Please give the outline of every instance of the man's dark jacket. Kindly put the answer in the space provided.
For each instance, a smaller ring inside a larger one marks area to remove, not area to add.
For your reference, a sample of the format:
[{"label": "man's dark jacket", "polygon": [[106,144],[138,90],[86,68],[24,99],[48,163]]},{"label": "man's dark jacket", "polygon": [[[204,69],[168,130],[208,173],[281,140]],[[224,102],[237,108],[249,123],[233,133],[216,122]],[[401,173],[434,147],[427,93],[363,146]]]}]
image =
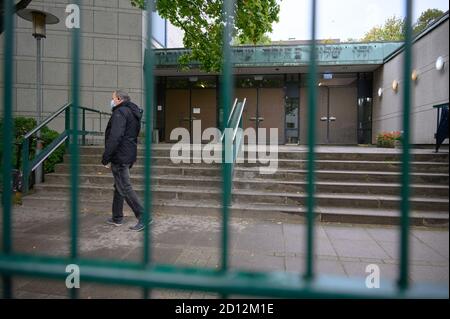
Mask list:
[{"label": "man's dark jacket", "polygon": [[137,140],[141,127],[141,121],[143,110],[133,103],[129,101],[125,101],[111,109],[113,110],[112,114],[107,126],[105,133],[105,150],[102,159],[102,164],[107,165],[108,163],[119,164],[128,164],[132,165],[136,162],[137,152]]}]

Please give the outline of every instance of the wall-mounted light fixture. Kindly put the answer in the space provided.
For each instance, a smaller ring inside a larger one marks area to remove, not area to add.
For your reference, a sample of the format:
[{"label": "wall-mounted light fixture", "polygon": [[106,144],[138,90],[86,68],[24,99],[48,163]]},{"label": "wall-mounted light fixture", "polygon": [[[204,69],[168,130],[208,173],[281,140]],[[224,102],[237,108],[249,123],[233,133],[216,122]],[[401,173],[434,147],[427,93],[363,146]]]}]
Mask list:
[{"label": "wall-mounted light fixture", "polygon": [[411,76],[411,80],[415,82],[418,78],[418,74],[416,70],[414,69],[412,72]]},{"label": "wall-mounted light fixture", "polygon": [[394,92],[397,92],[399,83],[398,82],[397,80],[393,80],[392,84],[392,88]]},{"label": "wall-mounted light fixture", "polygon": [[436,60],[435,66],[436,70],[441,71],[444,67],[445,62],[443,57],[441,56],[439,56]]},{"label": "wall-mounted light fixture", "polygon": [[263,76],[261,75],[258,75],[254,76],[254,79],[257,81],[262,81],[263,80]]},{"label": "wall-mounted light fixture", "polygon": [[378,96],[381,98],[383,94],[384,90],[384,89],[380,87],[377,92]]},{"label": "wall-mounted light fixture", "polygon": [[194,76],[190,76],[192,77],[189,77],[189,81],[192,82],[197,82],[198,81],[198,77]]}]

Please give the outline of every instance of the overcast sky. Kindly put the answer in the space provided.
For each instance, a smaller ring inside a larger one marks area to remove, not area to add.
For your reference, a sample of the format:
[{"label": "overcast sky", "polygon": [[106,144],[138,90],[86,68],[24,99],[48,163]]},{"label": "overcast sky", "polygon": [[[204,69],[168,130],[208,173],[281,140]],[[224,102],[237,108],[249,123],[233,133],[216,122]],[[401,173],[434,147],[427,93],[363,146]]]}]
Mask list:
[{"label": "overcast sky", "polygon": [[[318,0],[318,31],[317,38],[322,39],[337,39],[346,40],[350,38],[357,39],[362,38],[366,32],[374,26],[384,24],[386,19],[395,15],[398,17],[404,17],[404,0]],[[311,0],[279,0],[281,6],[279,23],[274,24],[271,36],[272,40],[287,40],[290,38],[301,40],[310,38],[310,4]],[[443,11],[448,11],[449,5],[448,0],[415,0],[413,9],[415,21],[422,12],[429,8],[437,8]]]}]

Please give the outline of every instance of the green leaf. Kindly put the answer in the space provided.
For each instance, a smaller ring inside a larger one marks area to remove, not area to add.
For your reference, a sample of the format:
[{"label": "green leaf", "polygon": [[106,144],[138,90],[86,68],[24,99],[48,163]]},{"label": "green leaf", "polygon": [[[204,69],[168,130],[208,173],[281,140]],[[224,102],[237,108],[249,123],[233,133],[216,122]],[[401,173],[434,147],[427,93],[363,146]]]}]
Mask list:
[{"label": "green leaf", "polygon": [[[223,0],[156,0],[156,9],[161,17],[168,20],[173,25],[180,28],[184,31],[183,43],[186,48],[191,49],[191,53],[180,56],[179,63],[183,69],[189,68],[195,62],[200,63],[200,68],[204,71],[214,73],[220,72],[222,61],[222,34],[224,30],[222,20],[222,8]],[[280,7],[276,0],[236,0],[235,9],[235,22],[233,28],[233,38],[238,39],[240,43],[249,43],[256,44],[261,42],[268,43],[266,34],[272,32],[272,24],[278,21]],[[142,9],[145,5],[145,0],[130,0],[132,5]]]}]

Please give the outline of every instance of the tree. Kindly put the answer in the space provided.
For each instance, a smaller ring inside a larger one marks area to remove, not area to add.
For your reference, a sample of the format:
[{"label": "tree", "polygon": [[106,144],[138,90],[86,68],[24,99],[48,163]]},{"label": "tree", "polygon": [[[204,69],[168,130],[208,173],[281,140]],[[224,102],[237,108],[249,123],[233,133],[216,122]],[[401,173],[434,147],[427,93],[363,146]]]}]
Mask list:
[{"label": "tree", "polygon": [[[222,34],[223,30],[222,15],[222,5],[224,0],[156,0],[156,9],[161,17],[166,19],[184,31],[183,44],[191,51],[180,57],[179,62],[182,67],[188,68],[191,63],[195,61],[199,62],[203,71],[210,72],[219,72],[222,64]],[[263,39],[265,34],[272,32],[272,23],[277,21],[280,8],[276,0],[236,0],[235,7],[235,21],[232,36],[241,43],[251,43],[256,44]],[[132,5],[145,10],[145,0],[131,0]]]},{"label": "tree", "polygon": [[[378,26],[374,27],[366,33],[362,40],[362,41],[366,42],[377,41],[403,41],[405,32],[405,20],[394,16],[387,19],[383,26]],[[428,9],[423,12],[418,19],[413,25],[413,34],[416,35],[423,31],[444,14],[445,13],[438,9]]]},{"label": "tree", "polygon": [[433,23],[439,19],[444,13],[444,12],[438,9],[428,9],[422,13],[413,27],[414,34],[418,34],[427,28]]},{"label": "tree", "polygon": [[[14,7],[14,12],[16,12],[19,10],[24,9],[29,5],[32,0],[20,0]],[[4,28],[3,24],[4,6],[4,0],[0,0],[0,34],[2,34]]]},{"label": "tree", "polygon": [[255,43],[251,40],[248,38],[235,38],[233,42],[233,45],[267,45],[272,43],[271,37],[266,34],[262,36],[261,36],[260,40]]},{"label": "tree", "polygon": [[383,26],[376,26],[374,27],[366,33],[362,40],[363,42],[384,41],[401,41],[404,39],[404,35],[405,21],[402,19],[395,16],[387,19]]}]

